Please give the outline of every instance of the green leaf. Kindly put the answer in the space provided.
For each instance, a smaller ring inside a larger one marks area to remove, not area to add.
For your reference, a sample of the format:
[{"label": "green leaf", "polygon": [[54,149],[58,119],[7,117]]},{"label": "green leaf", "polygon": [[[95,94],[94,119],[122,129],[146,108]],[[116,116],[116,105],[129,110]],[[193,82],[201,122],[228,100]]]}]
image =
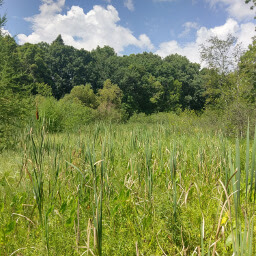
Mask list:
[{"label": "green leaf", "polygon": [[69,217],[66,222],[66,226],[67,224],[68,226],[72,224],[73,222],[73,218],[71,217]]},{"label": "green leaf", "polygon": [[63,202],[65,203],[62,203],[60,210],[61,213],[63,214],[67,208],[67,202]]},{"label": "green leaf", "polygon": [[15,227],[16,222],[15,221],[11,221],[7,226],[5,230],[5,234],[7,234],[13,231]]},{"label": "green leaf", "polygon": [[2,201],[0,204],[0,212],[3,212],[4,210],[4,203]]},{"label": "green leaf", "polygon": [[51,206],[48,210],[46,214],[47,217],[52,211],[53,209],[53,206]]},{"label": "green leaf", "polygon": [[233,239],[232,238],[232,234],[230,234],[227,238],[225,242],[226,246],[231,246],[232,244]]}]

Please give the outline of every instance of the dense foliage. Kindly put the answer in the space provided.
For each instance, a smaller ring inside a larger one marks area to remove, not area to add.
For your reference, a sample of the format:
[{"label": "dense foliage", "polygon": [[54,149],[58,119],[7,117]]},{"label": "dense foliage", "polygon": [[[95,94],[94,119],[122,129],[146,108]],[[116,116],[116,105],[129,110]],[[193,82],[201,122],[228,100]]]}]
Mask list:
[{"label": "dense foliage", "polygon": [[187,108],[201,110],[204,105],[204,100],[202,86],[200,83],[200,66],[191,62],[185,57],[177,55],[169,56],[163,60],[158,56],[151,53],[146,53],[127,56],[117,56],[113,49],[107,46],[101,48],[99,47],[91,52],[83,50],[78,50],[73,47],[64,45],[62,38],[59,35],[56,40],[51,44],[42,43],[34,45],[27,43],[21,46],[17,46],[21,63],[33,89],[32,93],[38,93],[36,86],[37,83],[43,83],[50,86],[54,97],[59,99],[70,93],[74,87],[87,84],[91,84],[94,93],[103,88],[104,82],[109,79],[123,91],[122,103],[130,116],[136,112],[153,113],[159,111],[167,111],[175,109],[179,107],[183,109]]},{"label": "dense foliage", "polygon": [[[253,116],[255,103],[255,51],[256,47],[255,40],[246,52],[239,51],[239,47],[233,48],[237,40],[231,35],[225,40],[221,40],[215,37],[210,39],[207,44],[202,46],[201,53],[205,68],[201,69],[200,64],[192,63],[185,57],[175,54],[162,59],[157,55],[152,53],[132,54],[128,56],[118,56],[113,49],[107,46],[93,50],[89,52],[83,49],[79,50],[71,46],[65,45],[60,35],[51,44],[43,43],[18,45],[12,37],[1,34],[0,39],[0,80],[1,100],[0,116],[1,120],[0,135],[3,139],[1,147],[11,144],[10,134],[14,134],[18,127],[23,127],[28,120],[34,122],[33,118],[36,108],[39,113],[39,117],[47,122],[51,122],[50,131],[70,130],[97,119],[104,119],[114,121],[124,121],[135,113],[143,113],[148,114],[173,111],[177,113],[186,110],[194,110],[198,115],[206,111],[217,111],[217,115],[226,118],[227,122],[226,128],[233,133],[238,128],[240,132],[246,125],[249,116]],[[70,124],[72,115],[76,115],[73,120]],[[1,23],[5,22],[3,17]],[[85,119],[80,117],[86,115]]]},{"label": "dense foliage", "polygon": [[[170,55],[163,59],[158,55],[151,53],[132,54],[128,56],[118,56],[110,46],[98,47],[90,52],[65,45],[60,34],[51,44],[45,43],[18,45],[12,37],[3,33],[1,29],[6,24],[6,15],[0,18],[0,135],[1,140],[0,147],[5,147],[12,144],[15,133],[27,123],[36,121],[32,117],[37,113],[37,118],[44,119],[46,123],[51,123],[49,131],[71,130],[94,120],[125,121],[136,113],[143,113],[148,114],[173,111],[177,113],[186,110],[191,110],[201,115],[205,111],[214,111],[213,115],[218,116],[225,120],[227,130],[233,134],[238,129],[240,134],[246,125],[248,117],[253,117],[255,105],[256,90],[255,79],[255,60],[256,38],[246,52],[242,51],[235,37],[230,34],[225,41],[215,37],[210,38],[207,43],[201,46],[201,57],[204,65],[202,69],[199,64],[192,63],[185,57],[176,54]],[[247,3],[255,4],[255,1],[246,0]],[[70,115],[76,115],[71,123]],[[85,119],[80,117],[86,115]]]}]

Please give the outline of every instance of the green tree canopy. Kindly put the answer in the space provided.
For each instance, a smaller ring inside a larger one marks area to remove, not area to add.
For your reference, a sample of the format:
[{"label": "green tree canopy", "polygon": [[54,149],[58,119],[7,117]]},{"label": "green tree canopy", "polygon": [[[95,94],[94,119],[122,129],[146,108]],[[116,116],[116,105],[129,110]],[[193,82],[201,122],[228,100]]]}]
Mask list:
[{"label": "green tree canopy", "polygon": [[9,36],[4,36],[0,35],[0,142],[0,148],[5,147],[14,143],[13,139],[16,132],[23,126],[24,122],[27,118],[27,110],[29,106],[28,101],[28,95],[31,90],[28,82],[28,78],[25,73],[21,64],[18,53],[17,48],[18,47],[14,39],[8,35]]},{"label": "green tree canopy", "polygon": [[[7,20],[6,15],[5,15],[1,17],[0,15],[0,35],[2,35],[2,29],[4,25],[5,25]],[[0,8],[2,6],[3,2],[3,0],[0,0]]]},{"label": "green tree canopy", "polygon": [[121,90],[118,86],[117,84],[112,84],[110,79],[107,79],[104,83],[103,88],[98,90],[98,99],[99,103],[105,102],[114,106],[117,108],[120,108],[123,94]]},{"label": "green tree canopy", "polygon": [[117,84],[113,84],[110,79],[107,79],[104,83],[103,88],[98,90],[98,101],[99,105],[98,108],[98,112],[100,116],[102,119],[117,120],[121,120],[122,118],[122,111],[121,106],[123,94],[122,90],[119,88]]},{"label": "green tree canopy", "polygon": [[84,84],[88,81],[87,71],[86,67],[91,60],[90,53],[84,50],[78,50],[71,46],[66,46],[63,41],[60,35],[59,35],[56,40],[52,42],[48,49],[46,53],[46,64],[50,71],[50,75],[53,81],[52,87],[54,96],[58,99],[62,97],[67,93],[69,93],[75,85]]},{"label": "green tree canopy", "polygon": [[256,58],[255,60],[256,52],[256,37],[254,37],[253,43],[250,45],[248,50],[241,58],[241,60],[239,64],[241,78],[242,82],[241,84],[243,92],[247,94],[247,98],[249,98],[251,102],[256,102]]},{"label": "green tree canopy", "polygon": [[74,99],[78,100],[84,105],[91,108],[95,108],[98,106],[96,96],[94,93],[94,91],[92,89],[91,84],[87,83],[86,85],[74,86],[70,93],[65,95],[64,100],[74,100]]}]

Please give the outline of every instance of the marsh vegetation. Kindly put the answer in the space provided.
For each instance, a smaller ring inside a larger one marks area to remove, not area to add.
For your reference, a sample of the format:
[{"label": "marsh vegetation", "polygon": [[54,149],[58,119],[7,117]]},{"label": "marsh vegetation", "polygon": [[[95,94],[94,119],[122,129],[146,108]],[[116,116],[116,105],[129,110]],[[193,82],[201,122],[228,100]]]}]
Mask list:
[{"label": "marsh vegetation", "polygon": [[96,123],[85,127],[77,133],[66,133],[50,134],[44,127],[29,129],[25,131],[15,151],[6,151],[1,155],[0,164],[0,210],[0,240],[3,255],[166,255],[255,255],[255,249],[255,164],[256,140],[250,137],[250,130],[246,139],[236,140],[225,136],[221,131],[208,126],[204,126],[201,119],[195,116],[177,116],[173,114],[161,114],[148,117],[135,117],[125,124]]}]

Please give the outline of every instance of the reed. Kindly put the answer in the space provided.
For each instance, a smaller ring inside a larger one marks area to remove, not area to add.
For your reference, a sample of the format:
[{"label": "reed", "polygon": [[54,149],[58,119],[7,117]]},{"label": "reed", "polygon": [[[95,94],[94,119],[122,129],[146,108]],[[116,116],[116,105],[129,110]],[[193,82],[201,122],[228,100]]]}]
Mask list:
[{"label": "reed", "polygon": [[146,175],[146,180],[148,195],[148,199],[151,203],[152,200],[153,190],[153,172],[151,163],[152,159],[152,154],[151,145],[150,147],[149,142],[147,142],[145,146],[145,157]]},{"label": "reed", "polygon": [[[93,177],[93,189],[94,193],[93,208],[93,223],[94,225],[97,248],[98,255],[102,255],[102,203],[103,197],[104,181],[103,176],[104,178],[104,164],[105,144],[102,148],[102,157],[103,157],[100,161],[96,162],[95,152],[94,150],[94,146],[93,144],[92,149],[92,150],[88,147],[87,153]],[[99,178],[97,172],[97,167],[98,163],[101,163],[101,170]]]},{"label": "reed", "polygon": [[178,255],[227,255],[246,256],[255,255],[255,203],[256,133],[251,140],[248,127],[246,138],[234,140],[217,131],[213,133],[200,127],[182,116],[171,122],[112,124],[97,123],[86,126],[77,133],[47,133],[47,130],[34,129],[22,137],[21,148],[14,152],[4,152],[0,157],[0,245],[3,255],[10,255],[21,248],[24,255]]}]

